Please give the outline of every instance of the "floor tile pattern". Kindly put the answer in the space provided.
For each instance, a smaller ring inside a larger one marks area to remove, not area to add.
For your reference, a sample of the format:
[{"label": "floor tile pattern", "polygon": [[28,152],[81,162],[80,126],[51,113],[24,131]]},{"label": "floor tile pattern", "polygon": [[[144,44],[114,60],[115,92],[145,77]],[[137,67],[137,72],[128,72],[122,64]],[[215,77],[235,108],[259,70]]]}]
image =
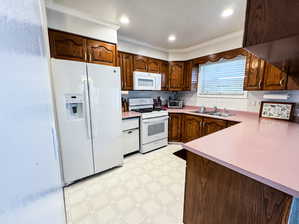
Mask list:
[{"label": "floor tile pattern", "polygon": [[123,167],[113,169],[82,181],[65,188],[65,196],[68,224],[169,224],[182,224],[185,177],[185,162],[172,154],[181,148],[181,146],[175,145],[170,145],[161,149],[143,155],[138,153],[125,158]]}]

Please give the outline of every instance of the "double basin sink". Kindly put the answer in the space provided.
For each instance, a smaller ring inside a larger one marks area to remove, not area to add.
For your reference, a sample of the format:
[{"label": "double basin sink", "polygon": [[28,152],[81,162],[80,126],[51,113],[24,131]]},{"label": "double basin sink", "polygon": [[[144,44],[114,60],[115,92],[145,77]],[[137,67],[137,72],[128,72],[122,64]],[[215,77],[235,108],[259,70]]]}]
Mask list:
[{"label": "double basin sink", "polygon": [[200,111],[191,111],[194,113],[205,115],[209,115],[222,117],[226,117],[233,116],[233,114],[231,114],[228,112],[212,111],[202,111],[204,112]]}]

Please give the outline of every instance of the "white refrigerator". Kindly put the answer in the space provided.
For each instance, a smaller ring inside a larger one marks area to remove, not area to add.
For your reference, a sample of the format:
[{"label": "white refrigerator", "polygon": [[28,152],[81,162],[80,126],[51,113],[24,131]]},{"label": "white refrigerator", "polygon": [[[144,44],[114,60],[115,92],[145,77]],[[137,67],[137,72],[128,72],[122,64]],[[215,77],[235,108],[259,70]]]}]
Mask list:
[{"label": "white refrigerator", "polygon": [[120,68],[110,66],[65,60],[55,59],[51,59],[54,90],[61,154],[62,166],[64,177],[64,183],[67,185],[75,181],[97,173],[123,164],[123,156],[121,148],[121,97]]}]

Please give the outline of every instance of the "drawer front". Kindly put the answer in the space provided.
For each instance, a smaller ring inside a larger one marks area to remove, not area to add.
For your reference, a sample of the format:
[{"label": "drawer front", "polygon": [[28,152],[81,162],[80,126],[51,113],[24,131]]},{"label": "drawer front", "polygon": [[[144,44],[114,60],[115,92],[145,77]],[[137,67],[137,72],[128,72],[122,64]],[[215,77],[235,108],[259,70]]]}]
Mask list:
[{"label": "drawer front", "polygon": [[139,118],[129,118],[131,119],[126,119],[122,120],[122,131],[124,131],[132,129],[139,128]]},{"label": "drawer front", "polygon": [[139,129],[132,129],[134,130],[123,131],[122,136],[123,154],[125,155],[129,153],[136,152],[134,151],[139,151]]}]

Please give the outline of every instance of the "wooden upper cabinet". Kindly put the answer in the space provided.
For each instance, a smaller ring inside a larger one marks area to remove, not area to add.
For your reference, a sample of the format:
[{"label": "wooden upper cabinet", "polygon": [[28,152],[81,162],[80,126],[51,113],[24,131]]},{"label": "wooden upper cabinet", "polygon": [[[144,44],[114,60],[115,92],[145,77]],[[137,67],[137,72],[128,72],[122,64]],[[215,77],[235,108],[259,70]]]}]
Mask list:
[{"label": "wooden upper cabinet", "polygon": [[192,60],[190,61],[185,62],[184,80],[184,90],[189,91],[191,91],[192,87],[192,78],[193,64]]},{"label": "wooden upper cabinet", "polygon": [[218,131],[223,129],[227,127],[227,121],[218,119],[210,118],[204,118],[203,126],[202,131],[202,135],[204,136]]},{"label": "wooden upper cabinet", "polygon": [[184,89],[184,62],[170,62],[170,66],[169,83],[169,90],[179,91]]},{"label": "wooden upper cabinet", "polygon": [[166,61],[162,61],[161,64],[160,72],[162,77],[161,78],[161,89],[164,90],[168,90],[168,85],[169,69],[169,63]]},{"label": "wooden upper cabinet", "polygon": [[264,80],[263,89],[266,90],[285,90],[287,86],[287,74],[276,67],[268,63],[266,63],[266,67],[264,75]]},{"label": "wooden upper cabinet", "polygon": [[75,35],[63,32],[51,30],[49,30],[49,36],[51,53],[51,57],[62,59],[81,61],[86,61],[86,40],[82,37]]},{"label": "wooden upper cabinet", "polygon": [[168,137],[169,141],[176,142],[180,142],[181,140],[181,131],[182,119],[183,115],[178,113],[170,113],[169,116]]},{"label": "wooden upper cabinet", "polygon": [[299,74],[299,57],[298,53],[299,49],[299,12],[298,14],[299,8],[298,0],[247,0],[247,5],[243,43],[243,47],[252,52],[259,57],[285,71],[284,67],[288,67],[288,74],[297,75]]},{"label": "wooden upper cabinet", "polygon": [[131,54],[120,52],[118,54],[118,62],[121,72],[121,76],[122,90],[133,90],[133,55]]},{"label": "wooden upper cabinet", "polygon": [[184,114],[183,119],[182,130],[183,128],[182,135],[182,141],[185,142],[191,141],[198,138],[202,136],[202,130],[203,118],[199,116],[189,115],[185,115]]},{"label": "wooden upper cabinet", "polygon": [[246,62],[246,69],[244,81],[244,90],[262,90],[263,88],[263,79],[265,67],[265,61],[259,58],[252,54],[248,54]]},{"label": "wooden upper cabinet", "polygon": [[106,65],[115,66],[116,64],[116,45],[96,40],[92,40],[88,39],[87,41],[88,57],[88,62],[93,63],[103,64]]},{"label": "wooden upper cabinet", "polygon": [[160,71],[161,61],[156,59],[149,58],[148,61],[148,70],[146,71],[153,73],[160,73]]},{"label": "wooden upper cabinet", "polygon": [[134,71],[136,71],[147,72],[148,70],[148,58],[144,56],[140,56],[136,55],[135,57],[134,55]]}]

